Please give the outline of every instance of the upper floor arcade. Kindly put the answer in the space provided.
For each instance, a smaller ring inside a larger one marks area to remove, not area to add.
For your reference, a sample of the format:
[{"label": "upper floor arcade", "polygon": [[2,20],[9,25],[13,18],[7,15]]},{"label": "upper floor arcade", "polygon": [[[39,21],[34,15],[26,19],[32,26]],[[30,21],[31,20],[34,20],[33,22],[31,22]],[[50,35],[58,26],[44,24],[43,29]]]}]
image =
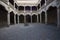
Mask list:
[{"label": "upper floor arcade", "polygon": [[[44,8],[48,5],[54,1],[57,2],[58,5],[59,0],[38,0],[36,4],[34,6],[34,3],[30,4],[29,2],[29,6],[27,2],[27,4],[22,4],[24,3],[21,4],[17,2],[19,1],[15,0],[10,1],[12,0],[0,0],[1,1],[10,6],[11,8],[12,9],[18,12],[26,12],[24,11],[29,12],[33,12],[37,11],[35,12],[39,11]],[[20,4],[20,5],[19,6],[19,4]]]}]

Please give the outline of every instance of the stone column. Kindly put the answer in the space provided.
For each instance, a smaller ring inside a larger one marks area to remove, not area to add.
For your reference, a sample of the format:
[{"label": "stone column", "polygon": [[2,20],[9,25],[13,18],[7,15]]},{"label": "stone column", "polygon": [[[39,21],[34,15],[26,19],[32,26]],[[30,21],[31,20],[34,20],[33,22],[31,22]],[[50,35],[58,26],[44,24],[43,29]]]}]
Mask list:
[{"label": "stone column", "polygon": [[16,24],[16,15],[14,13],[14,24]]},{"label": "stone column", "polygon": [[37,9],[37,23],[39,23],[38,14],[38,6]]},{"label": "stone column", "polygon": [[[40,23],[42,23],[42,21],[41,18],[42,20],[41,16],[41,12],[40,14]],[[40,11],[41,9],[41,1],[40,3]]]},{"label": "stone column", "polygon": [[47,12],[45,10],[45,24],[47,24]]},{"label": "stone column", "polygon": [[8,25],[10,25],[10,13],[8,13],[7,16]]},{"label": "stone column", "polygon": [[31,9],[31,24],[32,22],[32,5],[30,11]]},{"label": "stone column", "polygon": [[57,27],[60,27],[60,7],[58,5],[57,10]]},{"label": "stone column", "polygon": [[26,25],[26,16],[24,14],[24,22]]},{"label": "stone column", "polygon": [[[14,14],[14,24],[16,24],[16,15]],[[14,1],[14,11],[15,13],[15,0]]]},{"label": "stone column", "polygon": [[10,9],[9,4],[9,0],[7,0],[8,6],[8,10],[7,19],[7,23],[9,27],[10,24]]},{"label": "stone column", "polygon": [[[45,25],[46,23],[47,25],[47,12],[45,7]],[[47,5],[47,0],[45,0],[45,6]]]},{"label": "stone column", "polygon": [[18,25],[19,23],[19,14],[18,16]]}]

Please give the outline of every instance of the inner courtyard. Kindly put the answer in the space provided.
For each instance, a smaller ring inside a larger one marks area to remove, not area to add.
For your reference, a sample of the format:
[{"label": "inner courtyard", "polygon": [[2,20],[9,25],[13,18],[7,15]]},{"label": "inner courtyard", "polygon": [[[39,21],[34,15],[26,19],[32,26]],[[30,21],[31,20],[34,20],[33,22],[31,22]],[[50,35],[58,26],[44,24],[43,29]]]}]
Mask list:
[{"label": "inner courtyard", "polygon": [[0,0],[0,40],[60,40],[60,0]]}]

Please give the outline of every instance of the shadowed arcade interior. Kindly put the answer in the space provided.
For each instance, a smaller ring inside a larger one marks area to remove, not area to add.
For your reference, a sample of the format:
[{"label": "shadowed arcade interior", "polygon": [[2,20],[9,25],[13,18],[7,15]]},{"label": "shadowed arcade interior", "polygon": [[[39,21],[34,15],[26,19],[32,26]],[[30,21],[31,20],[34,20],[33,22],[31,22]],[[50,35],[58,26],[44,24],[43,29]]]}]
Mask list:
[{"label": "shadowed arcade interior", "polygon": [[24,23],[24,15],[20,15],[19,18],[19,23]]},{"label": "shadowed arcade interior", "polygon": [[41,14],[41,22],[44,23],[45,23],[45,14],[44,10]]},{"label": "shadowed arcade interior", "polygon": [[30,15],[26,15],[26,21],[27,23],[31,23],[31,16]]},{"label": "shadowed arcade interior", "polygon": [[12,12],[14,11],[10,12],[10,24],[13,25],[14,23],[14,12]]},{"label": "shadowed arcade interior", "polygon": [[32,15],[32,21],[33,23],[37,23],[37,15],[33,14],[35,15]]},{"label": "shadowed arcade interior", "polygon": [[7,14],[8,12],[5,8],[5,7],[0,4],[0,26],[6,26],[7,24]]},{"label": "shadowed arcade interior", "polygon": [[50,24],[55,24],[56,26],[57,22],[57,7],[53,7],[51,5],[47,11],[47,23]]}]

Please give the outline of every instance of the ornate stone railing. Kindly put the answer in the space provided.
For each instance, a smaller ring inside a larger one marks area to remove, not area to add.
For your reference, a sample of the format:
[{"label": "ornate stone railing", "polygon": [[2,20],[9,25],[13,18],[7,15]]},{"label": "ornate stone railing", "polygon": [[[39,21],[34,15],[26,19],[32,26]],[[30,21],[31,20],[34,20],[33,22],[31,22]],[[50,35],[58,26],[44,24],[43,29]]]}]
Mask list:
[{"label": "ornate stone railing", "polygon": [[31,11],[33,12],[29,11],[25,11],[25,12],[22,10],[18,11],[18,13],[35,13],[38,11]]}]

